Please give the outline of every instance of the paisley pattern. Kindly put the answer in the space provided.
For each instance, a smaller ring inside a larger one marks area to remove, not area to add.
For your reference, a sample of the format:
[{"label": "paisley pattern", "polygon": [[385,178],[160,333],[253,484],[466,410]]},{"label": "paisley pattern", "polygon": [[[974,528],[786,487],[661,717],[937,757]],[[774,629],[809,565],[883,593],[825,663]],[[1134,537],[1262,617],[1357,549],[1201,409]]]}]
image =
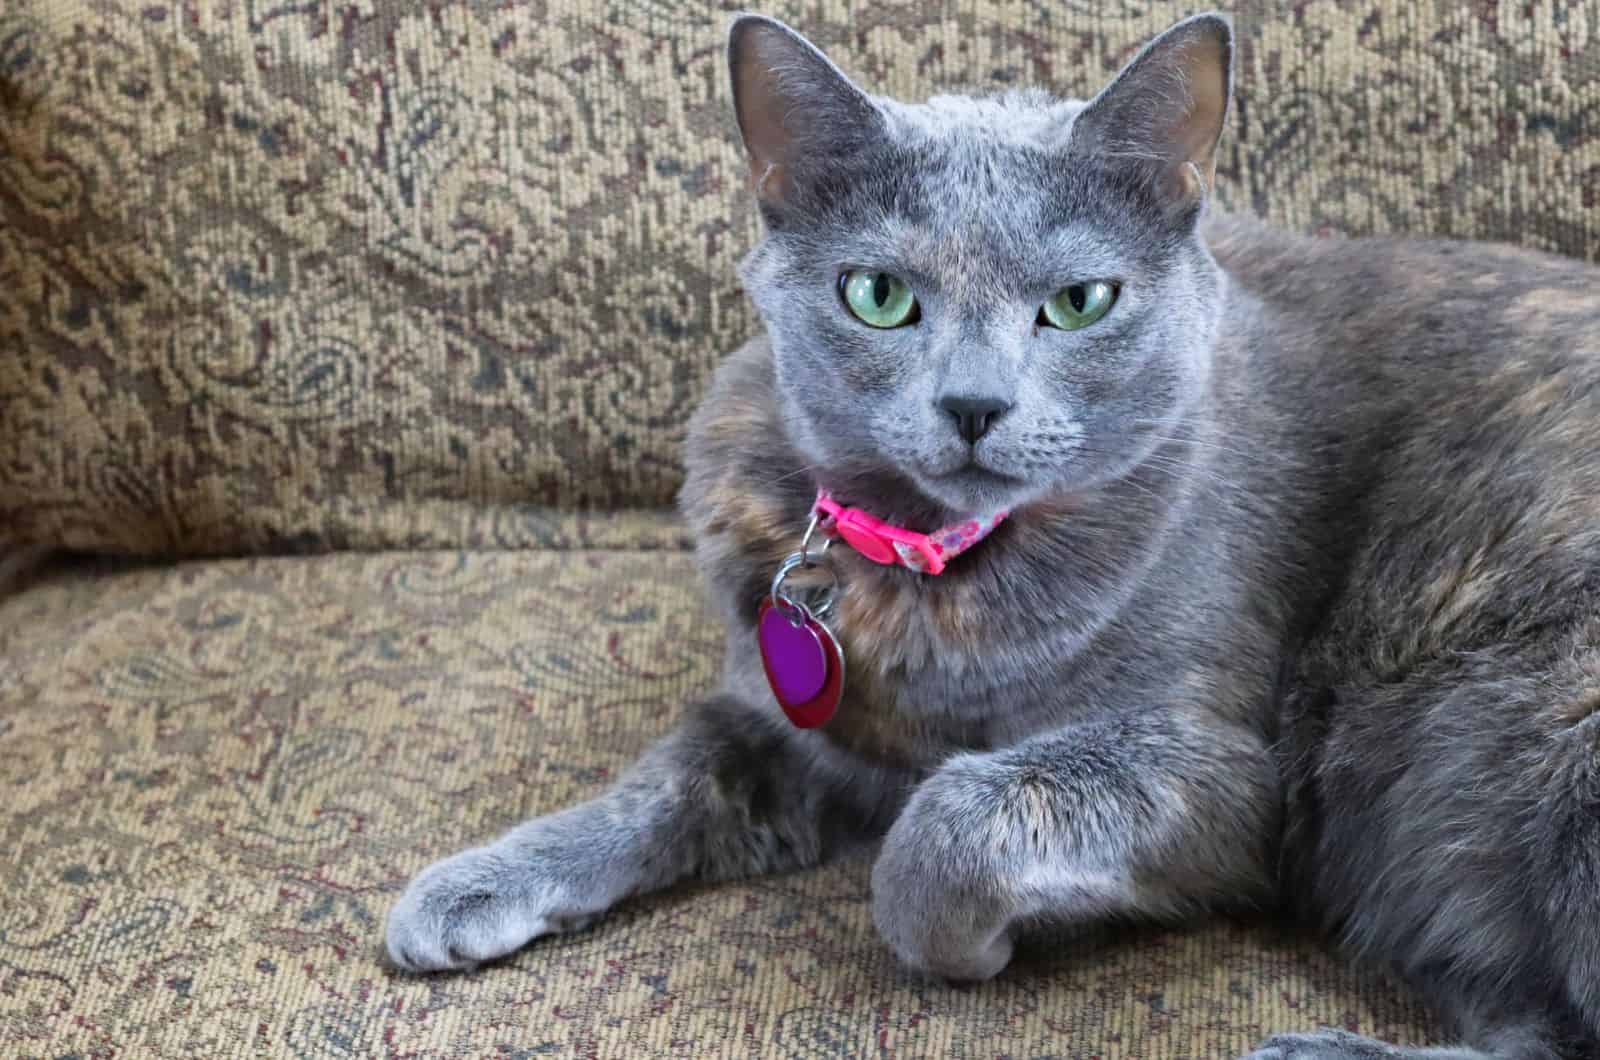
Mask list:
[{"label": "paisley pattern", "polygon": [[7,857],[0,897],[0,1056],[198,1057],[559,1056],[1080,1058],[1164,1060],[1234,1056],[1270,1031],[1329,1023],[1417,1042],[1437,1033],[1412,1000],[1375,976],[1348,970],[1315,945],[1246,924],[1041,942],[999,981],[968,991],[921,982],[896,969],[871,929],[868,862],[719,887],[687,887],[627,905],[599,925],[464,977],[410,978],[389,971],[380,953],[381,922],[404,882],[427,862],[522,819],[597,792],[670,723],[679,705],[715,682],[721,633],[701,612],[687,555],[617,551],[381,554],[210,561],[161,567],[97,559],[48,567],[0,603],[0,845]]},{"label": "paisley pattern", "polygon": [[[716,360],[756,328],[735,272],[756,231],[726,98],[721,35],[736,1],[600,0],[388,0],[341,5],[290,0],[9,0],[0,7],[0,531],[7,539],[126,554],[203,554],[355,548],[664,544],[646,521],[641,538],[597,540],[582,510],[666,506],[680,484],[683,427]],[[1600,0],[1477,3],[1249,0],[1239,5],[1238,103],[1221,166],[1223,198],[1297,229],[1354,233],[1399,230],[1491,238],[1600,259]],[[1082,96],[1103,82],[1141,41],[1190,8],[1167,0],[881,1],[866,7],[776,0],[764,7],[804,28],[869,85],[904,96],[1032,82]]]},{"label": "paisley pattern", "polygon": [[[683,426],[716,359],[755,329],[734,268],[755,235],[725,93],[720,40],[733,0],[388,0],[339,5],[291,0],[7,0],[0,21],[0,546],[38,543],[134,557],[367,549],[471,549],[153,565],[91,558],[45,567],[0,599],[0,815],[6,864],[0,896],[0,1054],[24,1056],[863,1056],[1179,1058],[1235,1055],[1270,1031],[1330,1023],[1398,1040],[1429,1041],[1437,1031],[1411,997],[1307,943],[1252,924],[1053,941],[980,990],[951,990],[900,974],[871,931],[866,862],[633,902],[596,927],[469,976],[412,980],[386,970],[377,944],[383,915],[409,875],[441,854],[600,789],[716,677],[721,635],[703,614],[680,526],[662,509],[680,485]],[[1240,8],[1239,103],[1222,168],[1225,199],[1296,228],[1345,233],[1403,230],[1494,238],[1600,260],[1600,1],[1483,4],[1249,1]],[[1187,6],[1168,2],[881,0],[868,8],[782,0],[766,6],[805,29],[866,82],[897,95],[1032,82],[1084,95]]]}]

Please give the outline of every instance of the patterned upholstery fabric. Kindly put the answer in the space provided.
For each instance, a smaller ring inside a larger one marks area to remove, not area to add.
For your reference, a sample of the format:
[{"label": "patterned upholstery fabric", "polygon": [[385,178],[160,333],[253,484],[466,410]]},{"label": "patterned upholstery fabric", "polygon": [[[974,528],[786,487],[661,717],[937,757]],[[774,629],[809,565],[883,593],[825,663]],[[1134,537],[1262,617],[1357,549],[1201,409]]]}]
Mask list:
[{"label": "patterned upholstery fabric", "polygon": [[[720,34],[732,5],[655,0],[227,0],[3,0],[0,9],[0,546],[34,543],[137,556],[435,547],[476,550],[193,562],[171,567],[103,559],[56,566],[0,598],[0,1056],[858,1056],[1204,1058],[1231,1056],[1272,1030],[1332,1023],[1416,1042],[1437,1032],[1403,991],[1260,926],[1227,925],[1049,946],[989,986],[964,992],[907,979],[870,930],[865,863],[637,901],[591,931],[466,977],[408,979],[385,970],[377,945],[382,917],[404,881],[431,858],[599,789],[712,680],[720,650],[668,504],[679,483],[682,427],[715,360],[754,328],[733,268],[755,233],[727,115]],[[1451,232],[1600,258],[1600,0],[1500,4],[1249,3],[1223,187],[1230,202],[1303,230]],[[1068,0],[889,0],[851,6],[785,0],[764,6],[808,31],[866,83],[900,95],[1032,81],[1082,95],[1185,6]]]},{"label": "patterned upholstery fabric", "polygon": [[[391,0],[354,4],[276,0],[9,0],[0,6],[0,530],[10,538],[125,553],[187,554],[344,547],[599,544],[551,510],[668,505],[680,481],[682,427],[715,360],[754,328],[734,267],[755,234],[727,102],[721,36],[733,1],[627,0]],[[1600,0],[1498,4],[1251,1],[1240,6],[1239,101],[1222,166],[1226,199],[1298,229],[1429,231],[1505,240],[1600,257]],[[900,95],[1028,82],[1083,96],[1103,82],[1145,37],[1187,11],[1188,4],[1123,0],[885,0],[854,6],[776,0],[764,6],[800,25],[868,85]]]},{"label": "patterned upholstery fabric", "polygon": [[304,1057],[976,1057],[1210,1060],[1235,1056],[1271,1030],[1333,1023],[1421,1042],[1434,1034],[1413,1003],[1377,978],[1348,971],[1317,947],[1234,924],[1041,947],[994,983],[968,991],[920,982],[897,970],[871,928],[867,862],[735,885],[683,889],[631,904],[586,933],[536,946],[470,976],[412,978],[386,971],[378,950],[382,918],[406,878],[433,857],[596,791],[668,724],[680,702],[714,681],[721,637],[699,614],[688,557],[667,553],[496,552],[264,558],[114,569],[105,562],[54,569],[0,605],[0,819],[7,867],[0,895],[0,1056],[115,1056],[183,1060],[247,1054]]}]

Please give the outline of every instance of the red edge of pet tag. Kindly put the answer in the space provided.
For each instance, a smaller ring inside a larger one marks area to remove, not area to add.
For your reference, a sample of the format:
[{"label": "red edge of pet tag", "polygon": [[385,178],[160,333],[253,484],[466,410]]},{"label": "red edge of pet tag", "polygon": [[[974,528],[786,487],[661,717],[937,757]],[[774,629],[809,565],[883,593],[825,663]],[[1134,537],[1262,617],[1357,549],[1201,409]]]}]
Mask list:
[{"label": "red edge of pet tag", "polygon": [[802,605],[781,597],[777,603],[770,597],[762,602],[758,616],[758,640],[764,669],[775,698],[793,725],[802,729],[816,728],[826,723],[835,713],[842,697],[843,683],[843,652],[831,632]]},{"label": "red edge of pet tag", "polygon": [[786,557],[772,581],[770,590],[757,615],[757,640],[766,677],[776,700],[793,725],[802,729],[817,728],[831,719],[841,702],[844,678],[844,656],[839,642],[818,617],[829,612],[837,582],[812,609],[782,592],[784,581],[793,571],[803,568],[826,569],[825,556],[832,539],[825,539],[821,548],[814,556],[808,547],[819,524],[819,516],[814,510],[797,552]]}]

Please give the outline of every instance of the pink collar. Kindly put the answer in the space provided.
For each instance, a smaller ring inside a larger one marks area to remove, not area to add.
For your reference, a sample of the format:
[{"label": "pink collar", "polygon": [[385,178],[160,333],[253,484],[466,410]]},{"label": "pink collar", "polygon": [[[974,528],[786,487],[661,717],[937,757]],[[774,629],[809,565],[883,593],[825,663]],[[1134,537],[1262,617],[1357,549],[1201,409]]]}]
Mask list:
[{"label": "pink collar", "polygon": [[823,490],[819,490],[813,509],[820,530],[832,537],[840,538],[868,560],[881,565],[899,565],[916,572],[937,575],[943,571],[948,561],[981,541],[1010,514],[1008,508],[982,515],[924,534],[889,525],[860,509],[842,506]]}]

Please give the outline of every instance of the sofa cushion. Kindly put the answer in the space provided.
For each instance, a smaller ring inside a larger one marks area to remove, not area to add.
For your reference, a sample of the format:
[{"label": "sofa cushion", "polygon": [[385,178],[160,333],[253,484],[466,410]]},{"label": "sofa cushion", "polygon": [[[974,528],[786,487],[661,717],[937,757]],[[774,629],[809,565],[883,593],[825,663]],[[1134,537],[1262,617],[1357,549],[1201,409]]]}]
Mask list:
[{"label": "sofa cushion", "polygon": [[[0,538],[137,554],[593,542],[545,529],[569,509],[667,505],[680,484],[682,428],[715,361],[755,327],[734,268],[756,234],[726,98],[722,37],[733,3],[591,0],[175,3],[166,0],[7,0],[0,9]],[[1513,17],[1505,5],[1248,2],[1239,4],[1238,101],[1221,161],[1223,197],[1297,229],[1430,232],[1503,239],[1595,258],[1600,241],[1600,1],[1537,4]],[[761,6],[800,25],[868,85],[911,99],[939,90],[1032,83],[1086,95],[1187,4],[883,0],[861,8],[775,0]]]},{"label": "sofa cushion", "polygon": [[472,975],[414,978],[391,972],[380,955],[382,920],[404,882],[431,860],[598,791],[670,723],[681,704],[713,683],[721,653],[719,630],[701,615],[689,561],[676,553],[422,553],[222,561],[162,567],[87,561],[50,568],[0,604],[0,808],[8,870],[0,894],[0,1054],[179,1058],[244,1054],[311,1056],[852,1056],[1208,1058],[1234,1056],[1270,1031],[1329,1023],[1420,1042],[1435,1032],[1412,999],[1373,976],[1348,970],[1315,945],[1256,926],[1225,924],[1041,945],[995,982],[966,991],[919,981],[896,969],[871,927],[868,861],[721,886],[689,886],[628,904],[585,933],[535,945]]}]

